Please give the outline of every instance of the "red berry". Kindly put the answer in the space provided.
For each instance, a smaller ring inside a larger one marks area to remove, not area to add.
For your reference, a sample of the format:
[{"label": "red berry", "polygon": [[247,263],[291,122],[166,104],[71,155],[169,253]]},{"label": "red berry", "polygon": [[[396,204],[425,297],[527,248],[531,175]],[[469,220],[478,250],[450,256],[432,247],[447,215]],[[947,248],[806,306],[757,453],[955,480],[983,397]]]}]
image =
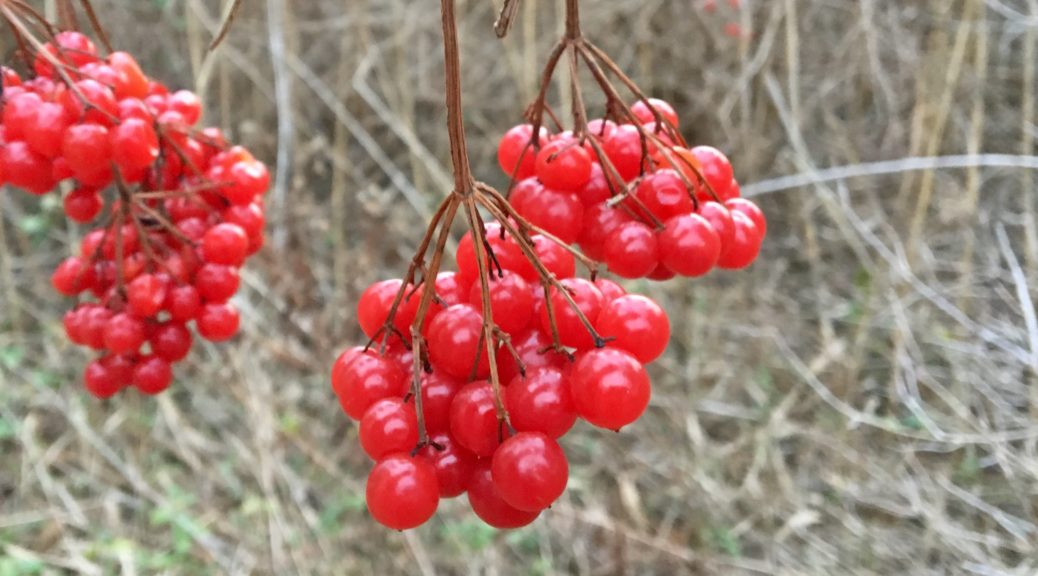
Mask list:
[{"label": "red berry", "polygon": [[693,202],[690,192],[681,176],[673,169],[663,169],[645,177],[640,183],[636,190],[636,195],[645,207],[657,218],[662,221],[674,216],[693,212]]},{"label": "red berry", "polygon": [[122,386],[117,380],[114,373],[105,366],[103,362],[99,360],[95,360],[86,365],[84,372],[84,383],[87,391],[96,397],[102,399],[109,398],[121,390]]},{"label": "red berry", "polygon": [[361,419],[359,429],[360,442],[363,449],[372,459],[377,460],[396,452],[408,452],[416,447],[419,437],[418,424],[414,407],[398,398],[378,400],[368,408]]},{"label": "red berry", "polygon": [[575,193],[581,190],[590,180],[592,159],[585,148],[572,138],[557,138],[541,148],[536,157],[536,174],[538,178],[546,187],[563,192]]},{"label": "red berry", "polygon": [[452,436],[464,447],[480,457],[490,457],[500,444],[502,437],[507,436],[507,431],[503,423],[498,422],[493,390],[490,382],[478,381],[467,385],[457,393],[452,403],[450,415],[450,431]]},{"label": "red berry", "polygon": [[559,368],[542,367],[526,371],[526,376],[516,376],[505,390],[505,399],[511,425],[519,432],[533,431],[543,433],[552,438],[560,438],[572,427],[576,420],[576,415],[570,395],[569,385]]},{"label": "red berry", "polygon": [[210,303],[222,303],[230,299],[236,292],[240,283],[238,269],[231,266],[207,263],[202,266],[196,273],[194,284],[203,300]]},{"label": "red berry", "polygon": [[414,528],[428,521],[438,508],[439,494],[435,469],[426,459],[399,454],[393,454],[378,462],[369,474],[366,487],[366,499],[369,511],[375,520],[391,529],[402,530]]},{"label": "red berry", "polygon": [[[514,127],[507,131],[499,142],[497,154],[499,165],[506,175],[514,176],[517,181],[534,175],[536,167],[537,147],[529,146],[533,133],[533,126],[529,124],[523,124]],[[547,142],[548,131],[542,126],[539,132],[541,143]]]},{"label": "red berry", "polygon": [[659,234],[659,247],[660,261],[672,271],[683,276],[693,277],[702,276],[711,270],[720,258],[721,242],[717,233],[706,219],[697,214],[689,214],[672,218],[665,223],[665,230]]},{"label": "red berry", "polygon": [[51,282],[56,291],[67,296],[73,296],[93,287],[96,282],[96,274],[94,268],[86,260],[73,256],[64,260],[55,270],[51,278]]},{"label": "red berry", "polygon": [[651,393],[648,375],[638,360],[626,352],[613,348],[605,348],[579,353],[569,374],[572,397],[577,414],[594,425],[613,430],[617,430],[635,421],[646,409]]},{"label": "red berry", "polygon": [[631,125],[621,125],[603,141],[603,150],[621,177],[626,181],[631,181],[641,173],[645,154],[641,135],[636,127]]},{"label": "red berry", "polygon": [[228,340],[237,333],[240,319],[238,310],[232,305],[228,303],[217,304],[209,303],[203,306],[196,319],[196,326],[200,335],[207,340],[214,342],[220,342]]},{"label": "red berry", "polygon": [[359,354],[341,371],[337,381],[332,381],[344,412],[352,418],[358,420],[362,418],[369,407],[379,400],[390,398],[401,398],[406,394],[409,384],[407,375],[389,360],[370,352]]},{"label": "red berry", "polygon": [[103,199],[99,193],[94,189],[81,187],[73,190],[66,196],[63,202],[63,207],[66,214],[71,220],[80,223],[86,223],[91,221],[96,218],[103,208]]},{"label": "red berry", "polygon": [[105,347],[115,354],[125,354],[137,351],[144,342],[146,338],[145,326],[142,321],[125,313],[120,313],[110,318],[105,326],[103,335]]},{"label": "red berry", "polygon": [[744,211],[733,211],[732,215],[735,231],[733,240],[728,250],[719,260],[717,264],[719,268],[733,270],[746,268],[755,261],[759,254],[762,242],[762,235],[751,218]]},{"label": "red berry", "polygon": [[188,354],[193,343],[191,333],[183,324],[175,323],[166,323],[156,328],[149,340],[150,346],[154,355],[169,362],[177,362],[184,359]]},{"label": "red berry", "polygon": [[196,289],[190,285],[183,285],[170,288],[167,292],[167,296],[163,306],[170,314],[171,320],[178,322],[187,322],[196,318],[202,312],[202,304],[201,297]]},{"label": "red berry", "polygon": [[232,266],[240,266],[245,260],[248,253],[249,239],[244,230],[236,224],[222,223],[209,229],[202,238],[202,256],[207,262]]},{"label": "red berry", "polygon": [[150,166],[159,156],[159,140],[151,121],[138,118],[126,118],[111,131],[111,153],[112,159],[124,174],[130,174],[137,173]]},{"label": "red berry", "polygon": [[[540,368],[555,368],[560,370],[566,365],[566,356],[551,349],[552,343],[550,335],[545,334],[539,327],[532,327],[526,331],[512,338],[511,345],[527,373],[530,374]],[[496,353],[498,371],[500,380],[503,384],[507,385],[520,375],[519,366],[511,351],[505,346],[501,346]]]},{"label": "red berry", "polygon": [[666,348],[670,335],[670,324],[666,313],[652,300],[642,295],[626,295],[612,301],[604,307],[597,320],[596,327],[604,338],[615,338],[609,342],[608,346],[622,349],[630,353],[642,364],[648,364],[660,356]]},{"label": "red berry", "polygon": [[84,176],[89,177],[109,171],[109,164],[112,158],[108,129],[98,124],[76,124],[66,129],[62,144],[62,155],[78,179]]},{"label": "red berry", "polygon": [[[448,431],[450,427],[450,411],[453,400],[459,390],[464,387],[464,383],[460,380],[437,371],[430,373],[421,373],[421,384],[422,406],[427,431],[431,434]],[[407,370],[411,370],[410,365]]]},{"label": "red berry", "polygon": [[[517,333],[529,324],[534,305],[530,287],[522,277],[513,272],[505,272],[503,277],[493,276],[489,285],[490,303],[494,323],[502,330],[509,334]],[[469,302],[475,309],[482,310],[482,292],[480,284],[476,282],[470,290]]]},{"label": "red berry", "polygon": [[[551,299],[558,335],[562,345],[579,349],[589,349],[595,345],[593,337],[565,296],[553,288]],[[589,323],[593,325],[602,307],[602,294],[590,281],[580,278],[562,279],[561,284],[570,291],[570,296]],[[551,321],[547,305],[542,305],[540,311],[541,330],[547,335],[552,335]]]},{"label": "red berry", "polygon": [[607,304],[627,293],[625,289],[617,283],[605,278],[599,278],[594,281],[596,287],[599,289],[603,296],[603,303]]},{"label": "red berry", "polygon": [[[720,201],[724,201],[729,198],[731,183],[733,179],[733,170],[729,159],[717,149],[707,146],[697,146],[690,151],[700,164],[702,175],[717,196]],[[702,190],[698,195],[701,200],[714,200],[713,196],[706,190]]]},{"label": "red berry", "polygon": [[[375,338],[378,334],[380,342],[386,335],[379,333],[384,327],[393,303],[402,285],[402,279],[392,279],[378,282],[369,286],[360,296],[357,309],[358,321],[363,332],[369,338]],[[405,340],[410,340],[410,324],[414,317],[404,318],[403,312],[398,308],[393,324],[396,329]],[[411,290],[409,285],[406,293],[410,294]]]},{"label": "red berry", "polygon": [[483,327],[483,317],[476,309],[469,305],[462,304],[449,307],[438,315],[429,325],[427,338],[429,357],[435,368],[442,369],[448,374],[457,378],[468,379],[473,374],[478,378],[486,377],[489,373],[489,359],[487,351],[487,344],[481,336]]},{"label": "red berry", "polygon": [[659,262],[659,250],[656,233],[647,225],[640,222],[629,222],[619,226],[606,240],[603,246],[604,261],[607,265],[610,271],[623,278],[643,278],[656,268]]},{"label": "red berry", "polygon": [[0,163],[4,168],[4,176],[9,184],[36,195],[42,195],[54,188],[55,182],[47,160],[31,150],[24,141],[13,141],[0,148]]},{"label": "red berry", "polygon": [[532,224],[542,229],[566,243],[572,243],[576,241],[580,234],[583,223],[583,216],[584,208],[580,201],[574,193],[561,192],[546,188],[541,191],[538,195],[529,197],[525,200],[519,213]]},{"label": "red berry", "polygon": [[656,117],[653,112],[653,108],[664,119],[676,129],[679,125],[679,118],[673,107],[667,102],[663,100],[654,98],[649,98],[647,102],[643,100],[639,100],[631,105],[631,110],[637,118],[640,124],[646,124],[656,122]]},{"label": "red berry", "polygon": [[734,198],[726,201],[725,206],[731,211],[736,211],[744,213],[755,225],[762,238],[766,237],[767,227],[766,217],[758,206],[750,200],[739,198]]},{"label": "red berry", "polygon": [[134,57],[124,52],[114,52],[106,58],[109,64],[117,74],[118,80],[114,87],[115,93],[121,98],[144,98],[148,92],[148,80],[146,76],[140,69]]},{"label": "red berry", "polygon": [[498,529],[515,529],[532,523],[539,515],[541,511],[522,511],[510,505],[501,498],[493,482],[490,461],[486,459],[477,463],[468,487],[468,497],[469,503],[474,513],[487,524]]},{"label": "red berry", "polygon": [[[494,260],[505,270],[519,270],[525,259],[518,245],[510,235],[506,234],[502,236],[502,226],[496,222],[492,222],[485,225],[486,240],[493,252],[494,259],[486,258],[488,272],[495,270]],[[471,285],[479,279],[477,254],[470,231],[465,234],[459,243],[456,253],[456,260],[458,269],[457,276],[458,281],[464,285]]]},{"label": "red berry", "polygon": [[717,233],[720,241],[721,251],[723,255],[734,240],[735,229],[731,214],[729,210],[725,205],[712,201],[700,203],[698,213],[708,221]]},{"label": "red berry", "polygon": [[577,194],[578,198],[585,207],[593,206],[606,201],[613,195],[614,191],[618,192],[623,189],[622,185],[610,187],[609,182],[603,169],[599,163],[595,162],[592,166],[591,176],[588,182]]},{"label": "red berry", "polygon": [[156,395],[167,389],[172,381],[172,371],[169,363],[165,360],[156,356],[146,356],[140,359],[132,374],[132,384],[145,394],[150,395]]},{"label": "red berry", "polygon": [[34,152],[46,158],[53,159],[60,154],[63,135],[68,125],[68,120],[64,106],[51,102],[42,102],[35,112],[35,117],[32,127],[25,133],[25,141]]},{"label": "red berry", "polygon": [[431,437],[431,444],[424,447],[419,451],[419,456],[427,461],[435,467],[440,498],[451,498],[459,496],[467,490],[476,467],[476,457],[471,453],[459,445],[447,434],[439,434]]},{"label": "red berry", "polygon": [[555,440],[540,432],[520,432],[504,442],[494,454],[491,467],[493,484],[497,492],[506,503],[520,510],[535,512],[547,508],[564,492],[568,479],[568,463],[564,452]]},{"label": "red berry", "polygon": [[156,275],[148,274],[143,274],[134,279],[127,287],[127,301],[130,313],[139,318],[148,318],[156,315],[162,308],[166,300],[166,283]]},{"label": "red berry", "polygon": [[586,255],[601,262],[604,258],[604,245],[608,237],[622,224],[634,221],[632,216],[622,209],[613,207],[604,202],[587,208],[584,214],[582,231],[578,241],[582,249]]}]

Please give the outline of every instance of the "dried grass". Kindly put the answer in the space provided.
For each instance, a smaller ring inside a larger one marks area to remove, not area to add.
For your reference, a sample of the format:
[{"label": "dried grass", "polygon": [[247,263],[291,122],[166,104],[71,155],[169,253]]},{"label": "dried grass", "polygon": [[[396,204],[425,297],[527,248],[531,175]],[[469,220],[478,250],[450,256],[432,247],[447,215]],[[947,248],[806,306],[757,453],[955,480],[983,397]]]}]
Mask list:
[{"label": "dried grass", "polygon": [[[336,352],[357,338],[351,304],[366,283],[401,271],[433,200],[448,189],[436,2],[250,1],[224,45],[211,57],[204,50],[228,1],[97,2],[115,44],[139,53],[155,76],[203,91],[214,122],[282,169],[272,200],[273,244],[245,276],[243,336],[228,346],[201,346],[171,393],[155,401],[134,396],[99,404],[81,392],[77,371],[85,358],[62,337],[59,318],[67,304],[45,288],[50,270],[82,232],[64,228],[57,205],[6,192],[0,200],[0,573],[469,574],[1035,574],[1038,570],[1038,351],[1034,107],[1038,5],[1035,0],[751,1],[741,21],[753,37],[737,41],[723,35],[720,21],[690,8],[691,0],[588,0],[585,27],[647,90],[678,104],[691,141],[717,143],[736,157],[740,179],[758,196],[773,225],[764,255],[749,272],[639,287],[664,302],[676,326],[670,351],[654,368],[655,395],[649,414],[619,436],[581,428],[565,442],[574,464],[571,485],[562,502],[529,529],[504,535],[479,528],[462,502],[445,502],[433,523],[409,534],[390,533],[372,524],[362,507],[366,460],[356,447],[356,432],[331,401],[325,373]],[[539,60],[559,25],[553,3],[529,0],[510,41],[494,40],[491,2],[463,2],[467,117],[477,173],[500,185],[493,144],[532,96]]]}]

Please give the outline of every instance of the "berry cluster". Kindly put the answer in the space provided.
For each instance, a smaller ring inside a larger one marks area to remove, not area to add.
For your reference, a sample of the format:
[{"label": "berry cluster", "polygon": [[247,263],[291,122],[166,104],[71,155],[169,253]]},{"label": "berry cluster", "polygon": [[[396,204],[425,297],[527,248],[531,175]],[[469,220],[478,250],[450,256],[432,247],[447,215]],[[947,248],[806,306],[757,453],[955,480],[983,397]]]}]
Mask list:
[{"label": "berry cluster", "polygon": [[203,110],[198,96],[188,91],[169,92],[164,85],[147,77],[130,54],[118,51],[102,58],[89,38],[77,32],[61,32],[35,56],[34,78],[23,81],[14,71],[4,68],[0,133],[0,181],[39,195],[64,187],[70,189],[63,201],[67,218],[80,223],[94,222],[105,210],[105,191],[113,191],[104,222],[84,236],[79,253],[64,260],[52,274],[52,287],[66,296],[92,295],[93,299],[66,313],[63,323],[70,341],[101,353],[84,371],[85,385],[92,394],[105,399],[131,384],[147,395],[160,393],[172,382],[172,364],[186,358],[192,345],[191,321],[203,339],[225,341],[238,331],[239,313],[229,301],[239,287],[239,267],[263,245],[264,211],[262,196],[270,182],[266,167],[243,148],[228,146],[218,128],[196,129]]},{"label": "berry cluster", "polygon": [[[742,197],[729,160],[719,151],[706,145],[689,149],[677,143],[678,116],[667,102],[655,99],[637,102],[630,108],[643,127],[604,120],[590,121],[586,137],[579,138],[569,131],[551,136],[543,127],[535,138],[532,124],[516,125],[503,136],[497,152],[501,168],[515,180],[509,199],[517,214],[566,243],[578,243],[587,256],[604,264],[619,277],[665,280],[676,276],[699,277],[714,268],[741,269],[755,261],[766,231],[766,218],[756,205]],[[662,151],[660,145],[646,140],[647,132],[670,150]]]},{"label": "berry cluster", "polygon": [[[371,285],[360,298],[357,314],[361,328],[373,341],[372,349],[350,348],[335,361],[331,382],[344,411],[359,424],[361,446],[376,463],[368,478],[366,497],[372,517],[388,527],[405,530],[422,524],[434,514],[440,499],[466,494],[474,513],[491,527],[514,528],[529,524],[564,492],[568,477],[568,461],[557,441],[580,419],[613,431],[634,422],[649,405],[650,381],[644,366],[662,354],[669,339],[670,323],[661,307],[644,296],[626,294],[621,286],[604,278],[593,281],[575,277],[575,256],[544,236],[531,237],[541,262],[561,281],[547,299],[538,274],[497,222],[486,226],[486,239],[500,268],[491,277],[489,292],[494,334],[493,360],[487,350],[476,255],[471,234],[464,236],[457,253],[458,272],[440,273],[431,285],[405,286],[401,280],[388,280]],[[433,303],[417,332],[425,343],[417,363],[409,344],[423,290],[434,289]],[[498,397],[490,380],[492,359],[502,388]],[[412,375],[419,374],[420,402],[416,402]],[[507,411],[507,424],[502,423],[500,409]],[[420,444],[423,425],[429,440]],[[394,309],[398,293],[403,295]]]}]

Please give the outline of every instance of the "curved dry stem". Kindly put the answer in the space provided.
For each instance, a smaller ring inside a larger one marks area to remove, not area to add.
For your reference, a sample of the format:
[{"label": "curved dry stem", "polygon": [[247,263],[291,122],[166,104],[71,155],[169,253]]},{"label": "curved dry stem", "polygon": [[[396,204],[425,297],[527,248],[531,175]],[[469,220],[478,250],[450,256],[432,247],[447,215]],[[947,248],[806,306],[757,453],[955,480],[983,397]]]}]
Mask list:
[{"label": "curved dry stem", "polygon": [[208,48],[210,52],[214,50],[221,44],[228,34],[233,23],[237,16],[240,9],[243,4],[243,0],[234,0],[234,1],[225,17],[217,34],[211,42]]}]

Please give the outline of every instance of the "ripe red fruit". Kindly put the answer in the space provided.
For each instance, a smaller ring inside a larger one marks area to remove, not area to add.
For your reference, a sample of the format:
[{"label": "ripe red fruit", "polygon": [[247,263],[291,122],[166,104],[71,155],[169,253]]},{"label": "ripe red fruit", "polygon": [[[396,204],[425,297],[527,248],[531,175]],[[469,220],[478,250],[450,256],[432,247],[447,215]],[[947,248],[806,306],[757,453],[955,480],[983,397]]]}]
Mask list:
[{"label": "ripe red fruit", "polygon": [[115,354],[123,354],[136,352],[144,342],[146,338],[145,326],[142,321],[125,313],[120,313],[110,318],[105,325],[103,335],[105,347]]},{"label": "ripe red fruit", "polygon": [[377,463],[369,474],[366,486],[366,499],[369,511],[375,520],[391,529],[402,530],[414,528],[428,521],[438,508],[439,494],[435,469],[426,459],[400,454],[394,454],[386,457]]},{"label": "ripe red fruit", "polygon": [[201,266],[196,273],[194,284],[203,300],[209,303],[219,303],[226,302],[237,292],[240,282],[238,269],[230,266],[208,263]]},{"label": "ripe red fruit", "polygon": [[647,225],[640,222],[629,222],[619,226],[606,240],[603,246],[604,261],[607,265],[610,271],[623,278],[640,278],[647,275],[656,268],[659,262],[659,250],[656,233]]},{"label": "ripe red fruit", "polygon": [[645,177],[639,184],[636,190],[636,196],[650,212],[662,221],[671,217],[692,212],[693,208],[692,196],[681,176],[673,169],[663,169]]},{"label": "ripe red fruit", "polygon": [[576,193],[590,181],[592,159],[586,149],[577,141],[571,138],[557,138],[541,148],[536,157],[536,174],[539,180],[548,188],[564,192]]},{"label": "ripe red fruit", "polygon": [[641,135],[636,127],[632,125],[621,125],[606,138],[602,144],[604,152],[619,174],[626,181],[631,181],[641,173],[645,152],[643,148]]},{"label": "ripe red fruit", "polygon": [[87,391],[96,397],[102,399],[109,398],[121,390],[122,386],[117,380],[114,373],[105,366],[103,362],[98,359],[87,364],[84,370],[84,383]]},{"label": "ripe red fruit", "polygon": [[604,245],[607,239],[618,227],[624,223],[633,221],[633,217],[621,208],[612,207],[604,202],[587,208],[584,214],[582,231],[578,241],[585,254],[595,260],[602,261],[604,257]]},{"label": "ripe red fruit", "polygon": [[570,396],[569,385],[560,369],[549,367],[542,367],[527,371],[526,377],[516,376],[505,390],[505,401],[511,424],[515,430],[522,432],[530,431],[541,432],[552,438],[560,438],[572,427],[576,420],[576,413]]},{"label": "ripe red fruit", "polygon": [[452,436],[464,447],[480,457],[490,457],[500,444],[502,436],[508,436],[505,426],[498,421],[492,385],[484,381],[478,381],[469,384],[459,391],[452,402],[450,414],[450,431]]},{"label": "ripe red fruit", "polygon": [[109,163],[112,157],[108,129],[98,124],[74,124],[67,129],[64,135],[62,143],[62,155],[76,176],[92,176],[109,170]]},{"label": "ripe red fruit", "polygon": [[[487,243],[490,245],[497,263],[506,270],[518,270],[525,259],[518,245],[510,235],[506,234],[502,237],[502,226],[496,222],[492,222],[485,225]],[[458,269],[457,278],[462,285],[470,285],[478,280],[478,263],[471,230],[464,235],[459,243],[456,253],[456,260]],[[496,268],[489,256],[486,260],[488,271]]]},{"label": "ripe red fruit", "polygon": [[591,177],[588,182],[577,194],[578,198],[585,207],[589,207],[606,201],[612,196],[614,187],[617,191],[622,190],[622,186],[615,186],[611,189],[609,182],[603,169],[599,163],[595,162],[592,165]]},{"label": "ripe red fruit", "polygon": [[151,121],[138,118],[128,118],[121,121],[111,132],[111,151],[112,159],[123,173],[137,173],[150,166],[159,156],[159,140]]},{"label": "ripe red fruit", "polygon": [[541,191],[538,195],[529,197],[522,203],[522,210],[516,210],[532,224],[542,229],[566,243],[572,243],[576,241],[580,234],[582,228],[584,207],[574,193],[561,192],[546,188]]},{"label": "ripe red fruit", "polygon": [[468,487],[468,497],[469,503],[474,513],[487,524],[498,529],[515,529],[532,523],[539,515],[541,511],[522,511],[510,505],[502,499],[494,485],[489,458],[477,463]]},{"label": "ripe red fruit", "polygon": [[568,479],[568,463],[564,452],[555,440],[540,432],[520,432],[504,442],[494,454],[491,467],[493,484],[497,492],[506,503],[520,510],[535,512],[547,508],[564,492]]},{"label": "ripe red fruit", "polygon": [[603,296],[603,303],[607,304],[627,293],[625,289],[617,283],[605,278],[599,278],[594,281],[596,287],[599,289]]},{"label": "ripe red fruit", "polygon": [[649,378],[643,366],[629,353],[613,348],[605,348],[579,353],[573,366],[569,373],[571,393],[577,414],[593,425],[613,430],[617,430],[635,421],[646,410],[651,394]]},{"label": "ripe red fruit", "polygon": [[162,308],[166,300],[166,283],[156,275],[148,274],[142,274],[134,279],[127,287],[127,302],[130,313],[139,318],[148,318],[156,315]]},{"label": "ripe red fruit", "polygon": [[643,100],[639,100],[631,105],[631,110],[637,118],[640,124],[646,124],[656,122],[656,118],[653,112],[653,108],[664,119],[675,128],[679,126],[679,118],[673,107],[667,102],[663,100],[655,98],[649,98],[647,102]]},{"label": "ripe red fruit", "polygon": [[[374,338],[384,326],[394,300],[402,284],[402,279],[392,279],[377,282],[369,286],[360,296],[357,309],[358,321],[364,334],[370,338]],[[401,322],[399,310],[394,320],[394,325],[405,338],[409,338],[410,331],[409,323]],[[380,335],[379,341],[386,335]]]},{"label": "ripe red fruit", "polygon": [[204,260],[211,263],[232,266],[240,266],[245,260],[248,254],[249,246],[249,238],[243,229],[236,224],[226,223],[220,223],[208,230],[202,238],[202,256]]},{"label": "ripe red fruit", "polygon": [[487,344],[481,337],[483,326],[483,316],[470,305],[462,304],[449,307],[434,318],[429,325],[427,339],[429,356],[434,367],[443,370],[448,374],[457,378],[469,379],[473,372],[478,379],[489,375],[489,359],[487,351]]},{"label": "ripe red fruit", "polygon": [[[562,354],[550,349],[552,345],[551,337],[545,333],[538,327],[531,327],[524,332],[513,337],[511,341],[512,346],[528,374],[542,367],[549,367],[561,369],[565,366],[566,357]],[[507,346],[501,346],[496,353],[498,372],[501,383],[508,386],[519,374],[519,367],[514,356]]]},{"label": "ripe red fruit", "polygon": [[4,176],[7,182],[13,186],[23,189],[32,194],[41,195],[52,189],[55,184],[49,165],[45,158],[32,151],[24,141],[12,141],[0,148],[0,165],[4,165]]},{"label": "ripe red fruit", "polygon": [[68,125],[68,119],[64,107],[59,104],[51,102],[42,102],[35,111],[35,117],[32,127],[25,134],[25,140],[28,146],[36,153],[48,159],[53,159],[60,154],[63,134]]},{"label": "ripe red fruit", "polygon": [[184,324],[174,323],[166,323],[157,327],[149,339],[151,349],[155,356],[172,363],[182,360],[188,355],[192,345],[192,337],[190,332]]},{"label": "ripe red fruit", "polygon": [[240,318],[237,308],[228,303],[216,304],[210,303],[203,306],[196,319],[196,326],[200,335],[211,342],[220,342],[228,340],[234,336],[238,330]]},{"label": "ripe red fruit", "polygon": [[167,389],[172,381],[172,372],[169,362],[156,356],[145,356],[139,360],[132,374],[132,384],[145,394],[150,395],[156,395]]},{"label": "ripe red fruit", "polygon": [[[726,201],[730,196],[730,190],[734,175],[732,166],[728,158],[721,152],[715,148],[707,146],[698,146],[691,149],[691,153],[699,162],[703,177],[714,191],[720,201]],[[703,190],[698,194],[699,198],[705,201],[714,199],[707,190]]]},{"label": "ripe red fruit", "polygon": [[[514,272],[505,272],[503,277],[493,276],[489,286],[491,310],[494,322],[500,329],[509,334],[515,334],[527,326],[530,322],[534,305],[530,285],[520,276]],[[475,283],[470,290],[469,302],[476,310],[482,310],[482,291],[479,283]]]},{"label": "ripe red fruit", "polygon": [[140,69],[134,57],[124,52],[114,52],[107,57],[109,64],[117,73],[117,81],[114,86],[115,92],[120,98],[144,98],[148,92],[148,80],[146,76]]},{"label": "ripe red fruit", "polygon": [[[464,383],[459,379],[449,376],[438,370],[431,373],[421,373],[421,384],[422,407],[427,431],[431,434],[449,431],[450,426],[450,411],[453,400],[459,390],[464,387]],[[409,372],[412,368],[408,366],[404,372]]]},{"label": "ripe red fruit", "polygon": [[598,318],[595,326],[604,338],[615,338],[609,342],[608,346],[621,349],[631,353],[641,364],[647,364],[658,358],[666,348],[670,335],[670,326],[669,319],[661,307],[652,300],[642,295],[627,295],[618,298],[605,305]]},{"label": "ripe red fruit", "polygon": [[[537,147],[531,146],[527,147],[533,135],[533,126],[529,124],[516,125],[507,131],[499,142],[497,156],[500,167],[506,175],[514,176],[517,181],[534,175],[536,168]],[[542,126],[539,132],[541,143],[547,142],[548,131]]]},{"label": "ripe red fruit", "polygon": [[343,410],[353,419],[358,420],[362,418],[367,410],[377,401],[388,398],[401,398],[406,394],[409,384],[406,374],[389,360],[369,352],[359,354],[342,369],[337,380],[333,380],[333,384]]},{"label": "ripe red fruit", "polygon": [[459,496],[467,490],[476,467],[476,457],[461,446],[446,433],[436,435],[431,437],[431,444],[424,447],[419,451],[419,456],[427,460],[435,468],[440,498],[451,498]]},{"label": "ripe red fruit", "polygon": [[721,251],[723,255],[734,239],[735,229],[731,214],[729,210],[725,205],[712,201],[700,203],[698,213],[708,221],[717,233],[720,241]]},{"label": "ripe red fruit", "polygon": [[[556,325],[561,343],[565,346],[582,350],[592,348],[595,344],[593,337],[574,309],[570,305],[566,297],[553,288],[551,298]],[[573,300],[588,322],[593,326],[602,307],[602,294],[590,281],[580,278],[562,279],[561,284],[568,289]],[[542,331],[548,335],[552,334],[551,321],[547,306],[542,304],[539,312]]]},{"label": "ripe red fruit", "polygon": [[202,304],[201,297],[196,289],[190,285],[182,285],[170,288],[167,292],[167,296],[164,305],[164,309],[170,313],[171,320],[178,322],[187,322],[196,318],[202,312]]},{"label": "ripe red fruit", "polygon": [[416,447],[419,437],[418,423],[414,407],[399,398],[388,398],[377,401],[368,408],[361,419],[359,429],[360,442],[363,449],[372,459],[377,460],[396,452],[409,452]]},{"label": "ripe red fruit", "polygon": [[64,260],[54,271],[51,278],[51,283],[55,290],[64,295],[73,296],[93,287],[96,281],[96,277],[94,269],[86,260],[73,256]]},{"label": "ripe red fruit", "polygon": [[[56,34],[52,41],[45,44],[43,50],[59,62],[66,65],[81,67],[85,64],[98,60],[96,48],[90,39],[83,34],[75,31],[63,31]],[[53,65],[42,52],[35,56],[33,67],[38,76],[52,77],[56,74]]]},{"label": "ripe red fruit", "polygon": [[72,220],[79,223],[86,223],[91,221],[96,218],[103,208],[103,200],[100,194],[94,189],[81,187],[73,190],[66,196],[63,202],[63,208],[66,215]]},{"label": "ripe red fruit", "polygon": [[766,218],[762,211],[756,204],[749,200],[741,198],[733,198],[725,201],[725,206],[731,211],[736,211],[744,213],[755,225],[762,239],[766,236],[767,228],[767,223]]},{"label": "ripe red fruit", "polygon": [[762,235],[751,218],[744,211],[733,211],[732,216],[735,229],[734,238],[728,250],[719,260],[717,264],[720,268],[731,270],[741,269],[747,267],[754,262],[759,254],[762,242]]},{"label": "ripe red fruit", "polygon": [[702,276],[711,270],[720,258],[721,242],[717,233],[706,219],[697,214],[688,214],[672,218],[666,222],[664,231],[660,233],[658,240],[660,260],[668,269],[680,275],[692,277]]}]

